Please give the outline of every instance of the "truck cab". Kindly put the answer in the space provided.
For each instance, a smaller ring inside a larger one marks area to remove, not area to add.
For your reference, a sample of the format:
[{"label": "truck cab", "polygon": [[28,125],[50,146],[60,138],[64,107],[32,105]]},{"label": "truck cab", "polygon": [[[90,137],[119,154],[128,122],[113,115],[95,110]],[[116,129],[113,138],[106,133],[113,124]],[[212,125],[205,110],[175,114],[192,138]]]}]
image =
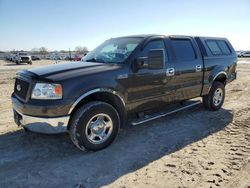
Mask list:
[{"label": "truck cab", "polygon": [[[73,143],[81,150],[97,150],[105,148],[112,143],[118,134],[120,127],[130,124],[135,125],[152,120],[163,115],[149,115],[160,111],[173,104],[179,103],[197,97],[201,97],[205,108],[214,111],[219,110],[223,104],[225,96],[225,86],[236,78],[237,55],[228,40],[224,38],[208,37],[174,36],[152,35],[138,35],[132,36],[113,38],[106,41],[82,58],[81,62],[72,62],[25,70],[18,72],[12,99],[15,123],[31,131],[45,133],[53,133],[68,132]],[[145,117],[139,114],[148,114]]]}]

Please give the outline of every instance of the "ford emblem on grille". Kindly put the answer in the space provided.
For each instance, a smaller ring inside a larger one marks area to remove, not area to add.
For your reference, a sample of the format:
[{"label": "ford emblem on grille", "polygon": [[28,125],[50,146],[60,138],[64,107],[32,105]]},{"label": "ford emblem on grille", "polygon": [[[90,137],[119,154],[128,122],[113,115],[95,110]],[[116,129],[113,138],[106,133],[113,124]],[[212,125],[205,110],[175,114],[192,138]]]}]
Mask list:
[{"label": "ford emblem on grille", "polygon": [[19,84],[18,83],[16,87],[17,91],[21,91],[21,85]]}]

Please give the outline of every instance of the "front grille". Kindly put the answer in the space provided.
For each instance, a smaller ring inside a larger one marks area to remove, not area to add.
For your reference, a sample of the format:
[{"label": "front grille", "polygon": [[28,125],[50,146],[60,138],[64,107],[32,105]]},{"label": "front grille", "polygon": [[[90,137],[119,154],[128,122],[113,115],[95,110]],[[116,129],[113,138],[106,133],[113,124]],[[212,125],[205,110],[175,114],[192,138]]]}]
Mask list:
[{"label": "front grille", "polygon": [[14,92],[19,98],[20,96],[20,98],[25,100],[26,98],[29,87],[29,82],[22,80],[18,78],[16,78]]},{"label": "front grille", "polygon": [[28,61],[29,59],[29,57],[21,57],[21,60],[24,61]]}]

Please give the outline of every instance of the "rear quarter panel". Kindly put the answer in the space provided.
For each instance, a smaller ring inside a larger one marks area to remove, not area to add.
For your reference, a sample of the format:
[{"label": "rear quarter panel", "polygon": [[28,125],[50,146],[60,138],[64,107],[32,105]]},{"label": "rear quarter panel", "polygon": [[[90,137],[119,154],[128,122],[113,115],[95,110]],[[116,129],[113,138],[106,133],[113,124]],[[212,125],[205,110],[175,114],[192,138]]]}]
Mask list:
[{"label": "rear quarter panel", "polygon": [[[204,50],[205,48],[205,53],[203,53],[204,67],[204,75],[202,95],[207,95],[213,83],[213,82],[216,78],[218,76],[221,74],[225,74],[227,78],[226,83],[227,83],[235,79],[236,79],[236,77],[237,55],[234,49],[230,43],[226,38],[216,38],[204,37],[200,37],[201,45],[202,43]],[[231,52],[231,54],[227,55],[213,55],[212,53],[206,44],[206,40],[211,40],[222,40],[226,42]]]}]

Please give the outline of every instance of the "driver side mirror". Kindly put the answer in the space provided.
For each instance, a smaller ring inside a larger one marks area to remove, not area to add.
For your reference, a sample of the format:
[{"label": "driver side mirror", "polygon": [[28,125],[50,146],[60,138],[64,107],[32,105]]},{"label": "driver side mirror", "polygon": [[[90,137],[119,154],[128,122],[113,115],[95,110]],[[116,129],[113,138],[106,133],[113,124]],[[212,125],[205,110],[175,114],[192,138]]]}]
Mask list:
[{"label": "driver side mirror", "polygon": [[148,57],[140,57],[136,58],[134,62],[132,64],[132,68],[133,72],[137,72],[140,69],[146,68],[151,69],[163,69],[164,67],[164,50],[162,49],[153,49],[155,50],[150,50],[148,53]]}]

